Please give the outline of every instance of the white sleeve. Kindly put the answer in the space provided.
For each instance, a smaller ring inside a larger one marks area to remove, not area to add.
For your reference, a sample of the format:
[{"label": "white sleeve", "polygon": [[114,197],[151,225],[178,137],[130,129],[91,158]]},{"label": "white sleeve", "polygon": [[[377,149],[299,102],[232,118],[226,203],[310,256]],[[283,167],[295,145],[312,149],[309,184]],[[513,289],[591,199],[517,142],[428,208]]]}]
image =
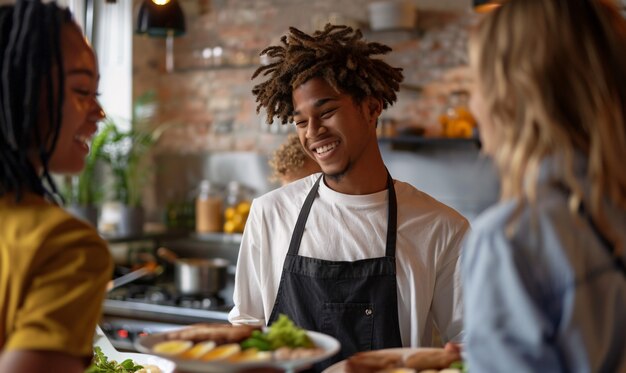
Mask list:
[{"label": "white sleeve", "polygon": [[250,214],[245,227],[239,252],[236,270],[234,292],[233,297],[234,307],[230,312],[228,317],[230,322],[236,324],[244,324],[265,325],[265,318],[261,296],[262,292],[260,284],[260,278],[259,273],[260,269],[261,241],[260,239],[262,224],[260,213],[253,202],[251,206]]},{"label": "white sleeve", "polygon": [[444,342],[454,341],[458,343],[462,342],[463,332],[463,300],[461,278],[461,272],[460,251],[466,234],[469,230],[469,225],[466,221],[450,238],[445,249],[437,261],[437,271],[431,309],[434,321],[436,326],[439,331]]}]

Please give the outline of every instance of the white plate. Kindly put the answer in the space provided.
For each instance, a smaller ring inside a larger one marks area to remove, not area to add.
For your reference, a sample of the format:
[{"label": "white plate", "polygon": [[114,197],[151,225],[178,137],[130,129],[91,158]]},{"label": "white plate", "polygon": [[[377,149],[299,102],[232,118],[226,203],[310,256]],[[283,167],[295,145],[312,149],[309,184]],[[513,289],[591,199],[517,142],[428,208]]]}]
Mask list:
[{"label": "white plate", "polygon": [[102,351],[109,361],[114,360],[120,363],[127,359],[132,359],[136,364],[143,365],[152,365],[156,366],[164,373],[173,373],[176,368],[176,364],[170,360],[157,356],[148,354],[136,353],[126,353],[117,351],[102,331],[98,325],[94,338],[94,347],[100,347]]},{"label": "white plate", "polygon": [[[380,351],[382,353],[396,353],[402,355],[402,359],[405,360],[409,356],[418,351],[436,350],[440,350],[440,348],[392,348],[388,349],[375,350],[376,352]],[[347,360],[343,360],[338,362],[324,370],[322,373],[346,373],[347,364]]]},{"label": "white plate", "polygon": [[[232,363],[224,361],[209,361],[178,359],[174,357],[167,357],[175,362],[179,370],[189,372],[231,372],[245,368],[262,367],[272,367],[284,370],[288,372],[292,372],[299,368],[305,367],[317,362],[324,360],[336,354],[340,348],[340,343],[334,338],[328,335],[311,331],[307,331],[307,335],[315,345],[323,350],[323,353],[309,358],[290,360],[276,360],[260,362],[246,362]],[[134,344],[138,351],[151,353],[154,345],[165,340],[166,333],[158,333],[140,337]]]}]

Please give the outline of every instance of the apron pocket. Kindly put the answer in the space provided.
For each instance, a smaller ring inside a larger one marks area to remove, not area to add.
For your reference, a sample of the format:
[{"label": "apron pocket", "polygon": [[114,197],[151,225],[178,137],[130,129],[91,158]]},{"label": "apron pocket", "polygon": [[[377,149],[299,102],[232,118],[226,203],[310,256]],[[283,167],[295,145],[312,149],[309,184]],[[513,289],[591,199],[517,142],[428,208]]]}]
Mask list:
[{"label": "apron pocket", "polygon": [[373,316],[374,309],[372,303],[324,303],[322,311],[322,332],[331,335],[338,339],[341,344],[341,352],[344,357],[348,357],[357,352],[371,350],[372,346],[373,332]]}]

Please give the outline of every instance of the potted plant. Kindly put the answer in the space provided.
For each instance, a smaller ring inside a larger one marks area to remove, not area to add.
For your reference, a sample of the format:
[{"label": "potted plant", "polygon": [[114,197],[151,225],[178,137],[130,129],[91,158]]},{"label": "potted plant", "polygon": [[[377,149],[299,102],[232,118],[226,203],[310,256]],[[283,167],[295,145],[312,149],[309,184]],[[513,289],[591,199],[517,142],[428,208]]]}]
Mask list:
[{"label": "potted plant", "polygon": [[98,227],[98,208],[102,200],[103,195],[100,181],[96,174],[98,163],[103,160],[103,149],[114,129],[113,123],[108,123],[98,131],[91,143],[91,149],[85,161],[85,167],[79,175],[69,178],[66,183],[65,198],[67,205],[66,209],[77,217],[86,221],[95,227]]},{"label": "potted plant", "polygon": [[142,204],[142,191],[143,183],[149,170],[145,165],[145,156],[151,147],[159,138],[164,130],[163,126],[149,132],[136,126],[128,131],[121,130],[113,124],[112,129],[103,150],[103,156],[110,167],[113,181],[113,198],[121,203],[120,219],[116,233],[123,236],[137,235],[143,233],[144,211]]}]

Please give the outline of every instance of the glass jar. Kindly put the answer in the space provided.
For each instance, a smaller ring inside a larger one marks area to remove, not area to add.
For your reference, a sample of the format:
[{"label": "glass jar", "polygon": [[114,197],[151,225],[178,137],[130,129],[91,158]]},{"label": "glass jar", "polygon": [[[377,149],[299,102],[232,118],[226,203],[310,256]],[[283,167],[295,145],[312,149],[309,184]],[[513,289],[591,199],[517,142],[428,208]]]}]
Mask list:
[{"label": "glass jar", "polygon": [[220,232],[222,229],[222,211],[223,205],[221,193],[207,180],[202,180],[196,200],[195,214],[196,232],[201,233]]},{"label": "glass jar", "polygon": [[469,92],[465,90],[457,90],[459,91],[454,91],[449,95],[447,104],[443,113],[440,117],[441,128],[443,137],[456,138],[470,138],[474,136],[474,129],[476,126],[476,122],[469,109]]},{"label": "glass jar", "polygon": [[242,233],[251,207],[251,200],[249,192],[246,188],[236,181],[232,181],[227,185],[225,201],[224,220],[224,233]]}]

